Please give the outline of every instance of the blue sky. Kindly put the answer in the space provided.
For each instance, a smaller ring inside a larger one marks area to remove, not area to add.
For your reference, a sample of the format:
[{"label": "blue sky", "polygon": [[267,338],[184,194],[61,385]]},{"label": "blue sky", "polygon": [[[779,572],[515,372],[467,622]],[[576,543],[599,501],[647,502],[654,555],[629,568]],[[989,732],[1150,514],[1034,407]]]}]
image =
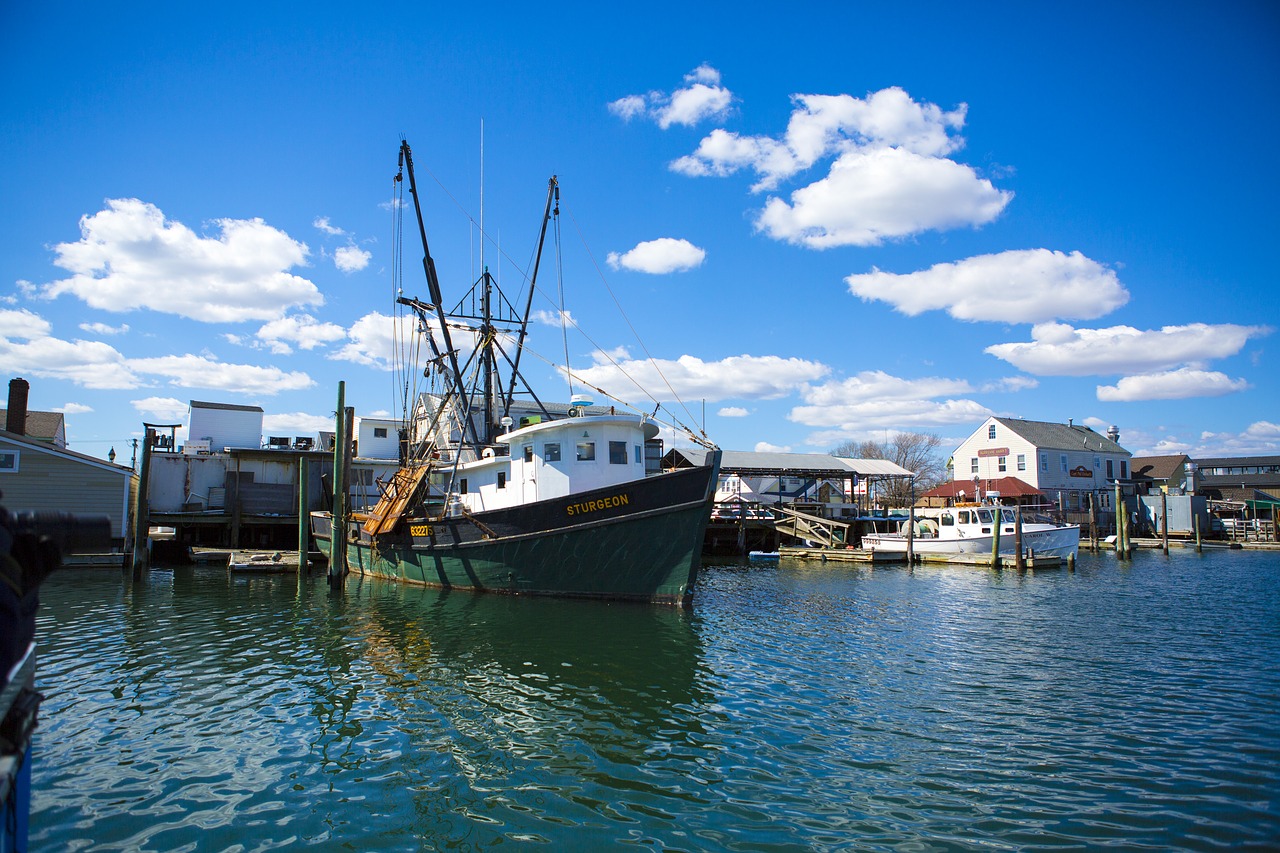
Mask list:
[{"label": "blue sky", "polygon": [[[825,452],[845,440],[884,439],[899,430],[933,432],[955,447],[990,414],[1120,428],[1122,445],[1136,454],[1280,454],[1280,298],[1272,269],[1280,173],[1271,141],[1280,136],[1280,6],[1267,2],[1031,5],[998,3],[554,5],[486,9],[486,18],[428,4],[228,4],[3,4],[0,8],[0,193],[7,214],[0,238],[0,365],[31,382],[31,408],[65,411],[70,447],[97,456],[126,451],[145,423],[183,422],[191,399],[263,406],[268,434],[307,435],[330,425],[340,379],[359,416],[395,413],[395,383],[388,367],[393,262],[391,197],[400,136],[412,144],[445,298],[460,296],[478,271],[482,122],[486,259],[504,281],[516,281],[535,241],[549,176],[559,176],[566,307],[591,338],[571,337],[569,359],[588,381],[652,410],[617,373],[643,378],[659,369],[688,407],[668,406],[725,448]],[[531,346],[550,359],[564,355],[560,329],[538,325]],[[416,243],[405,251],[405,292],[426,298]],[[545,399],[564,399],[569,391],[548,366],[529,373]]]}]

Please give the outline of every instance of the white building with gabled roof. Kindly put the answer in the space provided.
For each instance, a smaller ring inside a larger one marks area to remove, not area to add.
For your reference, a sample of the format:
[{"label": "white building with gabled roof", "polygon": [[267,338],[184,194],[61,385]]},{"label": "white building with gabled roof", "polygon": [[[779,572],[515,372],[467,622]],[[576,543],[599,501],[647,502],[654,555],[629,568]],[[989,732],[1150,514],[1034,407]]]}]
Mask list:
[{"label": "white building with gabled roof", "polygon": [[[1010,476],[1016,477],[1056,501],[1061,497],[1064,511],[1077,511],[1088,507],[1086,495],[1111,493],[1117,481],[1129,481],[1131,453],[1119,445],[1119,432],[1113,425],[1105,436],[1084,425],[1043,422],[993,416],[989,418],[954,451],[951,464],[953,481],[977,481],[977,486],[985,495],[990,492],[981,484]],[[1111,505],[1104,499],[1101,506]]]}]

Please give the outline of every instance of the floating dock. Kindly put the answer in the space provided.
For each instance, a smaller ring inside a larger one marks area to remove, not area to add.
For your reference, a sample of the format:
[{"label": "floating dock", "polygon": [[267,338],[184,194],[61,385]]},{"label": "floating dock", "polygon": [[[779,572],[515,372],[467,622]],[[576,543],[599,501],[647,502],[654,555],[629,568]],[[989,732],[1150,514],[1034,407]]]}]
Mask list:
[{"label": "floating dock", "polygon": [[238,551],[230,552],[227,563],[229,572],[262,573],[297,573],[299,565],[299,553],[295,551]]}]

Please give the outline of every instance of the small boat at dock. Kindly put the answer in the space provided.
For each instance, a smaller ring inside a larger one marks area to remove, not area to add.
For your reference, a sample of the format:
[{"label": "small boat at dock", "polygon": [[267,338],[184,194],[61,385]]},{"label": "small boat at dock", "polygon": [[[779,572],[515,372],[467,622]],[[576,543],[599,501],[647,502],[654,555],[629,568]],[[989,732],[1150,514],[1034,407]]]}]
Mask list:
[{"label": "small boat at dock", "polygon": [[996,533],[996,519],[999,514],[999,554],[1016,555],[1019,523],[1024,553],[1065,558],[1076,556],[1079,546],[1079,525],[1060,523],[1040,514],[1020,514],[1014,507],[974,505],[936,508],[916,508],[913,528],[908,531],[909,520],[903,520],[896,531],[885,533],[869,533],[862,536],[861,546],[865,551],[907,553],[909,542],[916,555],[991,554]]}]

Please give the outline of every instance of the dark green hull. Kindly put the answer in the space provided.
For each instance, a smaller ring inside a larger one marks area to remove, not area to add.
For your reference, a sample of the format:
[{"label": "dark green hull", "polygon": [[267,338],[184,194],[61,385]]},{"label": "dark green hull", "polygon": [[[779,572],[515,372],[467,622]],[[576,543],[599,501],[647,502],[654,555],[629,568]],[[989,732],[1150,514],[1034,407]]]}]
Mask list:
[{"label": "dark green hull", "polygon": [[696,583],[703,537],[714,496],[718,464],[664,474],[631,483],[520,507],[443,520],[406,519],[395,532],[370,537],[352,524],[347,545],[348,569],[354,573],[443,588],[528,595],[576,597],[682,603],[690,597]]}]

